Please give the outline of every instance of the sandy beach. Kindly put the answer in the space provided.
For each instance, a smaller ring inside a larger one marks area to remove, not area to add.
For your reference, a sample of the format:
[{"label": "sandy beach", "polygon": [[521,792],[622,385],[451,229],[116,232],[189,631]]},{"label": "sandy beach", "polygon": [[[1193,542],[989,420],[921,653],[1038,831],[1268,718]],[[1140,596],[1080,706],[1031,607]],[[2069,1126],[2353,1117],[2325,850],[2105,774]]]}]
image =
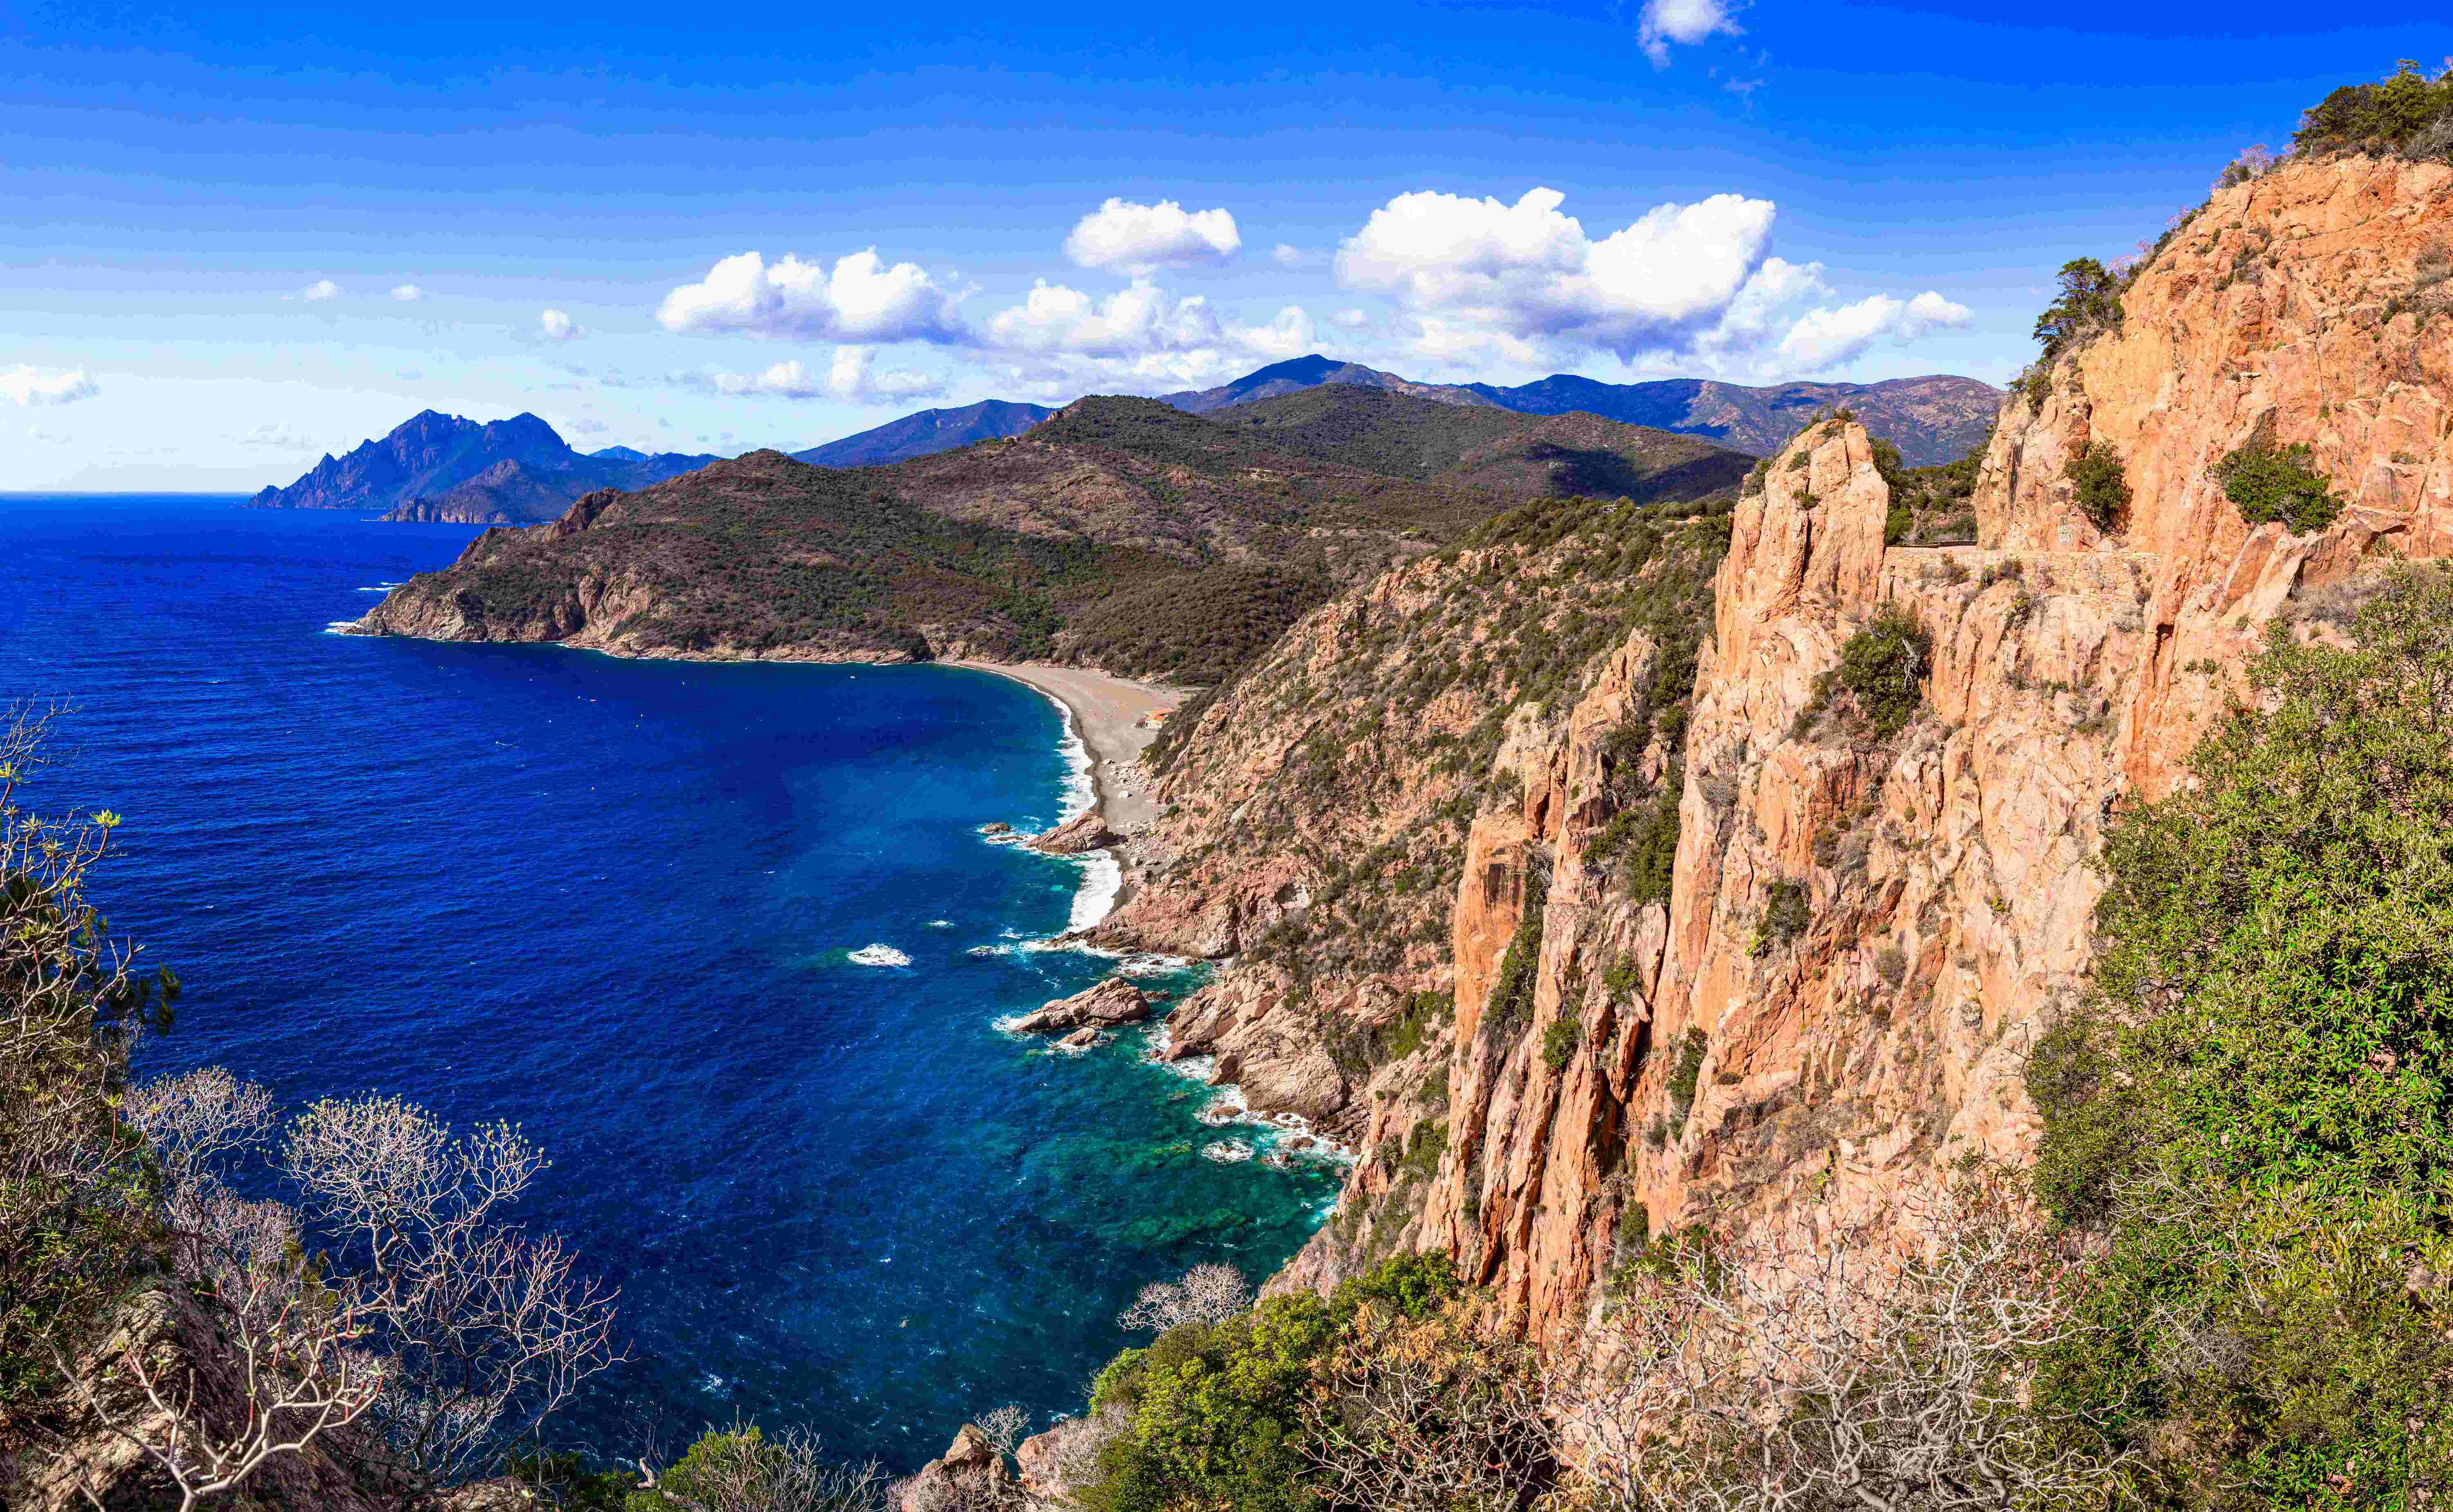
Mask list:
[{"label": "sandy beach", "polygon": [[1110,828],[1123,835],[1136,834],[1156,815],[1146,779],[1136,764],[1157,733],[1157,725],[1143,722],[1152,712],[1174,708],[1190,695],[1187,689],[1128,680],[1083,668],[1042,664],[1007,665],[974,661],[943,663],[1011,678],[1057,699],[1071,711],[1076,728],[1091,760],[1093,780],[1101,811]]}]

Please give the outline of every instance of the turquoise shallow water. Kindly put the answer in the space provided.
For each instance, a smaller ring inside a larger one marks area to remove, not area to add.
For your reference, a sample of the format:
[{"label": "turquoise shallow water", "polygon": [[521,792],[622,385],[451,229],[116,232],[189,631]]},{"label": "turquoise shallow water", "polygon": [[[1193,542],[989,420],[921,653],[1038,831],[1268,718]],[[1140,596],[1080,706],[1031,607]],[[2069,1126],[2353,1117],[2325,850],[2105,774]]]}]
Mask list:
[{"label": "turquoise shallow water", "polygon": [[[907,1468],[938,1450],[963,1415],[1009,1400],[1044,1416],[1078,1406],[1094,1369],[1127,1340],[1110,1322],[1143,1283],[1214,1259],[1264,1275],[1303,1242],[1336,1191],[1335,1166],[1211,1161],[1204,1147],[1257,1132],[1201,1124],[1209,1090],[1138,1057],[1138,1034],[1085,1057],[1049,1056],[994,1031],[994,1019],[1097,981],[1107,962],[1012,946],[1066,925],[1081,879],[1074,865],[984,843],[979,825],[1046,826],[1062,814],[1069,777],[1058,711],[1022,686],[959,669],[713,666],[628,662],[542,647],[449,646],[324,634],[374,601],[369,589],[449,562],[472,531],[236,508],[228,499],[0,497],[0,697],[64,696],[79,705],[38,803],[109,805],[128,816],[105,906],[189,983],[181,1026],[143,1048],[147,1071],[217,1062],[272,1085],[287,1104],[373,1087],[411,1096],[453,1120],[514,1119],[555,1157],[528,1216],[564,1230],[622,1293],[622,1331],[634,1357],[568,1414],[563,1438],[611,1454],[736,1418],[815,1426],[836,1449]],[[847,953],[879,944],[909,957],[899,968],[852,965]]]}]

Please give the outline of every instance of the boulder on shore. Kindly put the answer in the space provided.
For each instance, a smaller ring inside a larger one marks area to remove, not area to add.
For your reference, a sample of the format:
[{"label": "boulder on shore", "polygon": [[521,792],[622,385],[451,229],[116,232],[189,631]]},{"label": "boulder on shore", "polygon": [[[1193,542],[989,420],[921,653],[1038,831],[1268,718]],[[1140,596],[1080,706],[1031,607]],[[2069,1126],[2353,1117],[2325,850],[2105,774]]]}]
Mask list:
[{"label": "boulder on shore", "polygon": [[1058,1043],[1068,1049],[1085,1050],[1095,1047],[1103,1039],[1102,1031],[1095,1027],[1087,1025],[1062,1038]]},{"label": "boulder on shore", "polygon": [[1111,977],[1085,991],[1064,999],[1049,1001],[1038,1009],[1019,1019],[1009,1026],[1014,1033],[1061,1034],[1086,1028],[1107,1028],[1141,1022],[1150,1017],[1147,995],[1122,977]]},{"label": "boulder on shore", "polygon": [[1063,825],[1034,837],[1026,843],[1029,848],[1051,855],[1073,855],[1118,845],[1122,839],[1109,828],[1100,811],[1095,806]]}]

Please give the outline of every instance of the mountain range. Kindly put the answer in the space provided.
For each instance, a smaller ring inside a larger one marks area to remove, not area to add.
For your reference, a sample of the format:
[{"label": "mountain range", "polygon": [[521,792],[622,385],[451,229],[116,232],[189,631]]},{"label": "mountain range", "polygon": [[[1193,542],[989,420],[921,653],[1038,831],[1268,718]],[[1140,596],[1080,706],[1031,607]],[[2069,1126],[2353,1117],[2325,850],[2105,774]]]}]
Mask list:
[{"label": "mountain range", "polygon": [[645,454],[620,446],[591,454],[576,451],[545,421],[532,413],[484,424],[429,409],[415,415],[380,439],[369,440],[339,458],[328,454],[309,472],[286,487],[267,487],[249,501],[253,507],[383,510],[389,519],[482,524],[515,524],[553,518],[574,498],[604,487],[637,488],[718,461],[714,454]]},{"label": "mountain range", "polygon": [[[1266,366],[1219,388],[1165,394],[1157,401],[1183,413],[1243,416],[1286,444],[1292,427],[1324,445],[1337,428],[1364,427],[1337,443],[1339,459],[1391,477],[1429,475],[1386,449],[1398,429],[1434,473],[1460,465],[1476,447],[1551,447],[1554,452],[1536,467],[1529,453],[1513,459],[1566,492],[1611,495],[1620,438],[1597,426],[1606,422],[1694,436],[1758,457],[1775,451],[1815,416],[1845,408],[1873,433],[1892,441],[1909,468],[1944,464],[1967,454],[1985,435],[2001,395],[1990,387],[1964,377],[1928,376],[1865,385],[1800,383],[1756,388],[1689,378],[1617,386],[1564,373],[1518,387],[1428,384],[1317,354]],[[372,509],[393,520],[528,525],[555,519],[573,500],[600,488],[636,489],[719,460],[713,454],[643,453],[625,446],[581,454],[532,413],[484,425],[429,410],[338,459],[329,456],[288,487],[267,487],[250,501],[260,507]],[[932,408],[790,455],[805,464],[838,468],[884,466],[1025,433],[1059,411],[1029,403],[989,400],[956,408]],[[1366,411],[1340,405],[1281,411],[1264,406],[1327,389],[1383,395],[1397,403]],[[1540,440],[1523,417],[1553,422]]]}]

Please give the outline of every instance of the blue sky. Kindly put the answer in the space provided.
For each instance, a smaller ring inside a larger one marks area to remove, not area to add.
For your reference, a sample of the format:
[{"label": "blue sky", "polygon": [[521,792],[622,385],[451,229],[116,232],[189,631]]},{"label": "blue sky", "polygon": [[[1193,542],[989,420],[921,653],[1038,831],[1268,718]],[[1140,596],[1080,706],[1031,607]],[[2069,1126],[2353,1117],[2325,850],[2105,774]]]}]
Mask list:
[{"label": "blue sky", "polygon": [[2053,269],[2071,255],[2117,256],[2160,229],[2244,145],[2286,143],[2299,109],[2335,85],[2453,53],[2453,20],[2331,29],[2323,8],[2244,5],[2017,12],[1971,3],[1885,7],[1730,0],[1223,7],[658,8],[54,6],[0,6],[0,488],[253,488],[430,408],[490,419],[533,409],[580,446],[700,450],[808,446],[928,405],[1200,387],[1314,348],[1426,379],[1515,382],[1564,369],[1614,381],[1685,373],[1751,382],[1958,371],[1998,382],[2019,369]]}]

